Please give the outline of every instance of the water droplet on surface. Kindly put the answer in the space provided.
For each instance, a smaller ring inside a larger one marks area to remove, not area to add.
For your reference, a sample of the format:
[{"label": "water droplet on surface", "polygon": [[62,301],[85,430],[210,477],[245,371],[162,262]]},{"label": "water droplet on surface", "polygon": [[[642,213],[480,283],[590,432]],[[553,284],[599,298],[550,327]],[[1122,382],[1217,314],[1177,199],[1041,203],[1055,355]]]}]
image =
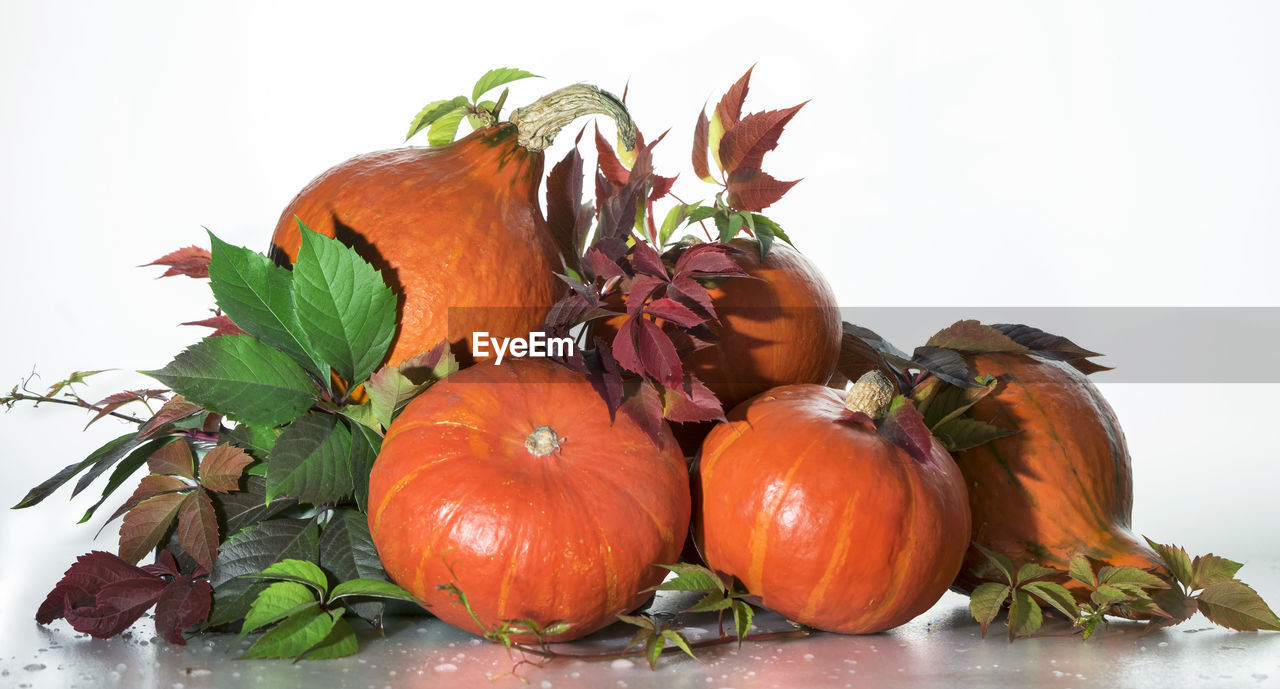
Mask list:
[{"label": "water droplet on surface", "polygon": [[815,657],[815,655],[811,653],[807,653],[802,656],[806,660],[813,660]]},{"label": "water droplet on surface", "polygon": [[541,689],[551,689],[553,685],[549,680],[543,680],[540,684]]},{"label": "water droplet on surface", "polygon": [[458,668],[455,664],[451,663],[442,663],[435,666],[434,670],[438,672],[454,672],[458,670]]},{"label": "water droplet on surface", "polygon": [[611,662],[611,667],[616,670],[627,670],[635,667],[635,663],[628,659],[622,658],[620,659],[616,659]]},{"label": "water droplet on surface", "polygon": [[27,665],[22,669],[29,671],[37,671],[45,669],[46,665],[39,663],[32,663]]}]

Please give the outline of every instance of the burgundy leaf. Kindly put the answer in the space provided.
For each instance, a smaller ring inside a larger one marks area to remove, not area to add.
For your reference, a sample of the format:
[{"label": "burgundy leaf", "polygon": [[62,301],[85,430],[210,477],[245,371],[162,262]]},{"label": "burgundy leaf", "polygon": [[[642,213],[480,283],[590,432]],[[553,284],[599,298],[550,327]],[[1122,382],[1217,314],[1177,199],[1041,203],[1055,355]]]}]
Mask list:
[{"label": "burgundy leaf", "polygon": [[181,438],[165,445],[150,456],[147,461],[148,466],[152,474],[181,476],[190,479],[194,479],[194,457],[187,441]]},{"label": "burgundy leaf", "polygon": [[144,401],[148,399],[167,399],[167,394],[171,391],[164,389],[146,389],[125,391],[113,394],[92,405],[101,409],[86,425],[86,429],[95,422],[103,418],[124,405],[136,401]]},{"label": "burgundy leaf", "polygon": [[716,107],[716,112],[720,117],[726,132],[731,129],[733,125],[737,124],[740,118],[741,109],[747,95],[749,82],[754,66],[754,64],[724,95]]},{"label": "burgundy leaf", "polygon": [[186,496],[178,492],[164,492],[142,500],[132,507],[124,517],[120,530],[119,555],[128,562],[135,563],[152,552],[173,522]]},{"label": "burgundy leaf", "polygon": [[611,421],[615,418],[616,412],[622,401],[623,393],[623,384],[622,371],[612,354],[609,346],[603,338],[596,336],[594,340],[595,348],[591,351],[593,355],[586,360],[588,377],[593,387],[606,403],[610,413]]},{"label": "burgundy leaf", "polygon": [[1086,374],[1112,369],[1085,359],[1102,355],[1078,346],[1068,338],[1051,334],[1033,327],[1021,324],[993,324],[991,327],[1003,333],[1015,342],[1029,348],[1033,353],[1044,358],[1066,362]]},{"label": "burgundy leaf", "polygon": [[666,295],[708,319],[718,321],[718,316],[714,308],[712,297],[704,286],[692,278],[685,275],[677,275],[666,289]]},{"label": "burgundy leaf", "polygon": [[595,277],[603,277],[605,278],[625,275],[625,273],[617,263],[600,250],[596,248],[591,248],[586,254],[587,266]]},{"label": "burgundy leaf", "polygon": [[699,114],[694,133],[692,152],[692,162],[695,175],[699,178],[706,181],[712,181],[708,160],[709,145],[708,141],[709,127],[709,119],[706,114],[704,105]]},{"label": "burgundy leaf", "polygon": [[208,272],[211,256],[208,250],[195,246],[189,246],[170,253],[143,266],[162,265],[170,267],[159,277],[167,277],[177,275],[186,275],[193,278],[209,278]]},{"label": "burgundy leaf", "polygon": [[631,264],[636,273],[664,279],[668,278],[668,272],[658,252],[649,244],[643,241],[637,241],[633,249]]},{"label": "burgundy leaf", "polygon": [[668,283],[663,279],[648,277],[642,277],[633,281],[627,295],[627,307],[628,315],[635,317],[642,311],[647,300],[659,289]]},{"label": "burgundy leaf", "polygon": [[639,426],[650,438],[656,444],[660,444],[663,440],[663,408],[661,396],[655,388],[646,381],[632,381],[620,409]]},{"label": "burgundy leaf", "polygon": [[93,606],[74,606],[69,598],[64,598],[64,617],[74,630],[98,638],[108,638],[120,634],[140,618],[145,611],[155,604],[166,584],[162,579],[141,572],[139,577],[118,580],[107,584],[98,591]]},{"label": "burgundy leaf", "polygon": [[166,575],[173,577],[178,577],[181,573],[177,561],[173,553],[166,548],[159,551],[155,563],[140,568],[150,574],[162,577]]},{"label": "burgundy leaf", "polygon": [[182,630],[207,621],[211,609],[212,595],[212,587],[206,579],[194,579],[189,576],[179,576],[165,586],[158,599],[155,614],[155,624],[157,632],[171,644],[186,645]]},{"label": "burgundy leaf", "polygon": [[[648,198],[649,203],[659,200],[669,194],[678,176],[667,177],[654,174],[652,181],[652,186]],[[652,209],[650,208],[649,216],[652,216]]]},{"label": "burgundy leaf", "polygon": [[108,584],[116,581],[137,578],[144,575],[143,570],[130,564],[114,554],[103,551],[92,551],[78,557],[38,609],[36,619],[39,624],[48,624],[54,620],[63,617],[66,606],[92,606],[97,593]]},{"label": "burgundy leaf", "polygon": [[643,375],[644,367],[637,350],[636,338],[638,323],[645,320],[641,317],[630,317],[624,321],[615,334],[611,346],[611,352],[614,360],[623,368],[634,373]]},{"label": "burgundy leaf", "polygon": [[178,511],[178,524],[176,534],[183,549],[205,570],[212,571],[217,555],[219,542],[217,519],[211,499],[206,491],[198,489],[185,494]]},{"label": "burgundy leaf", "polygon": [[189,417],[204,411],[202,407],[188,402],[180,395],[176,395],[163,405],[150,420],[139,429],[138,438],[144,438],[155,432],[166,424]]},{"label": "burgundy leaf", "polygon": [[889,412],[883,421],[880,430],[883,436],[908,453],[912,458],[922,463],[932,463],[934,444],[933,436],[921,415],[910,400],[898,396],[891,404]]},{"label": "burgundy leaf", "polygon": [[695,274],[699,277],[714,277],[747,276],[747,274],[729,254],[739,253],[735,247],[717,242],[697,244],[682,253],[675,266],[675,272],[679,274]]},{"label": "burgundy leaf", "polygon": [[245,467],[253,462],[253,458],[239,448],[224,443],[217,446],[202,458],[199,470],[200,483],[206,488],[215,492],[224,493],[238,490],[241,476]]},{"label": "burgundy leaf", "polygon": [[581,295],[576,293],[570,293],[563,297],[551,308],[544,322],[546,329],[555,336],[566,336],[574,326],[578,325],[582,316],[593,307],[591,303]]},{"label": "burgundy leaf", "polygon": [[202,326],[215,329],[214,331],[205,337],[215,337],[227,335],[235,335],[246,334],[225,315],[221,314],[208,318],[195,321],[181,323],[181,325]]},{"label": "burgundy leaf", "polygon": [[802,103],[790,108],[753,113],[742,118],[738,124],[724,133],[719,149],[721,162],[725,170],[731,173],[740,168],[760,169],[764,154],[776,148],[781,134],[785,126],[806,103]]},{"label": "burgundy leaf", "polygon": [[782,182],[758,169],[749,168],[740,168],[730,172],[726,188],[728,192],[727,203],[735,209],[753,212],[761,211],[778,200],[800,180]]},{"label": "burgundy leaf", "polygon": [[692,374],[686,373],[684,377],[684,385],[673,388],[665,388],[662,392],[665,419],[670,421],[684,423],[708,421],[725,421],[723,406],[710,389]]},{"label": "burgundy leaf", "polygon": [[668,297],[663,297],[647,304],[644,309],[648,314],[682,327],[691,327],[702,324],[706,319],[686,306]]},{"label": "burgundy leaf", "polygon": [[149,474],[142,479],[132,496],[115,511],[104,523],[99,531],[107,525],[127,512],[143,501],[160,494],[167,493],[173,493],[189,489],[190,485],[173,476],[154,474]]},{"label": "burgundy leaf", "polygon": [[978,320],[961,320],[937,333],[928,340],[926,346],[947,348],[963,352],[1028,352],[1028,347],[1015,341],[1002,332],[992,327],[983,325]]},{"label": "burgundy leaf", "polygon": [[595,131],[595,144],[597,152],[597,163],[606,180],[616,189],[620,189],[628,183],[631,173],[621,162],[615,153],[614,146],[603,137],[597,124]]},{"label": "burgundy leaf", "polygon": [[683,379],[683,367],[671,338],[656,324],[646,319],[635,319],[638,325],[636,336],[639,357],[643,364],[645,374],[653,378],[665,387],[679,387]]},{"label": "burgundy leaf", "polygon": [[555,165],[548,176],[546,194],[548,227],[568,267],[576,268],[578,263],[577,236],[577,226],[583,191],[583,161],[576,146],[563,159]]}]

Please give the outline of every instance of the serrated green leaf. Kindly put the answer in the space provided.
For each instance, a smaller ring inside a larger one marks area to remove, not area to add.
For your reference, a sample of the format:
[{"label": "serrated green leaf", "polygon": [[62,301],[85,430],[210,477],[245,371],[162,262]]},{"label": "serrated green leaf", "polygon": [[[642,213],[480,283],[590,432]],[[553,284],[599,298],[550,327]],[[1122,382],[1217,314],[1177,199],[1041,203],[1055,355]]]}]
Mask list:
[{"label": "serrated green leaf", "polygon": [[328,579],[322,569],[312,561],[287,558],[278,561],[263,569],[260,573],[248,576],[262,578],[289,581],[310,586],[323,596],[329,590]]},{"label": "serrated green leaf", "polygon": [[1005,576],[1007,582],[1011,584],[1015,581],[1015,571],[1013,562],[1008,556],[991,550],[975,542],[973,546],[986,557],[986,558],[1001,574]]},{"label": "serrated green leaf", "polygon": [[659,229],[659,246],[665,246],[674,230],[680,225],[681,221],[685,219],[687,206],[684,204],[676,204],[667,213]]},{"label": "serrated green leaf", "polygon": [[1239,580],[1230,579],[1215,582],[1205,587],[1196,598],[1200,612],[1211,621],[1226,628],[1241,631],[1280,630],[1280,620],[1255,590]]},{"label": "serrated green leaf", "polygon": [[259,573],[273,563],[286,558],[315,560],[318,556],[319,529],[314,519],[275,518],[251,524],[237,531],[230,531],[231,535],[220,547],[219,556],[209,580],[214,588],[214,604],[207,626],[215,626],[234,622],[245,615],[257,594],[268,585],[260,580],[246,576]]},{"label": "serrated green leaf", "polygon": [[264,588],[255,598],[243,622],[238,638],[242,637],[275,622],[302,611],[308,607],[319,607],[320,603],[312,589],[303,584],[292,581],[279,581]]},{"label": "serrated green leaf", "polygon": [[950,452],[958,452],[973,448],[999,438],[1011,435],[1014,431],[1003,429],[988,423],[969,418],[954,418],[931,428],[933,432]]},{"label": "serrated green leaf", "polygon": [[475,102],[483,95],[497,87],[519,80],[527,78],[541,78],[540,76],[524,70],[512,68],[497,68],[488,71],[478,79],[474,86],[471,101]]},{"label": "serrated green leaf", "polygon": [[766,216],[754,212],[751,216],[756,228],[765,227],[776,237],[781,239],[790,245],[794,247],[793,243],[780,225]]},{"label": "serrated green leaf", "polygon": [[970,595],[969,609],[974,619],[980,623],[982,636],[985,636],[991,622],[997,617],[1005,602],[1009,599],[1010,585],[991,582],[977,586]]},{"label": "serrated green leaf", "polygon": [[754,616],[754,609],[748,604],[740,599],[734,598],[730,604],[734,614],[735,632],[740,646],[750,631]]},{"label": "serrated green leaf", "polygon": [[[465,118],[474,130],[480,129],[488,125],[487,121],[468,111]],[[493,100],[484,100],[476,104],[476,111],[485,111],[496,114],[495,112],[497,105]]]},{"label": "serrated green leaf", "polygon": [[1039,605],[1026,591],[1016,590],[1010,608],[1008,623],[1011,639],[1033,635],[1041,628],[1043,621],[1043,613]]},{"label": "serrated green leaf", "polygon": [[361,579],[385,579],[387,575],[380,561],[369,531],[366,515],[357,509],[343,508],[334,511],[333,516],[323,530],[320,539],[320,563],[339,582]]},{"label": "serrated green leaf", "polygon": [[727,243],[738,234],[738,226],[732,223],[727,213],[723,212],[718,212],[712,217],[717,228],[718,240],[723,243]]},{"label": "serrated green leaf", "polygon": [[1071,578],[1093,588],[1098,587],[1098,582],[1095,576],[1091,565],[1087,559],[1081,555],[1074,555],[1069,562],[1068,573]]},{"label": "serrated green leaf", "polygon": [[696,657],[693,652],[687,641],[677,630],[672,629],[662,630],[662,636],[668,641],[678,647],[690,657],[696,659]]},{"label": "serrated green leaf", "polygon": [[1119,567],[1103,567],[1097,575],[1100,582],[1114,585],[1121,584],[1134,584],[1146,588],[1167,588],[1168,584],[1157,576],[1141,569],[1130,566],[1123,566]]},{"label": "serrated green leaf", "polygon": [[717,213],[717,209],[712,206],[705,206],[698,203],[686,205],[687,220],[686,224],[690,224],[702,221],[712,217]]},{"label": "serrated green leaf", "polygon": [[295,299],[299,321],[311,344],[311,352],[329,365],[345,380],[353,384],[363,381],[376,369],[385,356],[395,332],[397,297],[384,282],[380,273],[343,242],[313,232],[300,223],[302,242],[293,271]]},{"label": "serrated green leaf", "polygon": [[1232,561],[1226,558],[1210,554],[1196,557],[1191,565],[1192,579],[1194,583],[1194,588],[1201,589],[1216,583],[1232,579],[1241,567],[1242,563]]},{"label": "serrated green leaf", "polygon": [[268,502],[281,495],[287,495],[312,504],[333,504],[351,494],[353,487],[351,465],[352,435],[349,429],[333,415],[315,412],[302,417],[286,428],[277,441],[267,463],[266,494]]},{"label": "serrated green leaf", "polygon": [[241,658],[296,658],[325,641],[337,620],[328,612],[320,610],[318,605],[313,608],[309,607],[286,618],[256,641]]},{"label": "serrated green leaf", "polygon": [[292,273],[262,254],[226,243],[210,232],[211,250],[210,285],[218,306],[240,329],[287,354],[306,369],[323,379],[328,379],[328,370],[309,354],[309,344],[295,311]]},{"label": "serrated green leaf", "polygon": [[138,447],[116,465],[103,489],[101,496],[93,505],[88,508],[78,523],[86,523],[111,494],[112,494],[130,477],[146,464],[148,458],[157,450],[175,439],[172,437],[161,437],[152,440]]},{"label": "serrated green leaf", "polygon": [[1017,584],[1019,585],[1042,577],[1061,573],[1061,571],[1053,568],[1041,565],[1037,563],[1027,563],[1020,567],[1017,572]]},{"label": "serrated green leaf", "polygon": [[372,468],[380,449],[382,438],[366,426],[357,424],[351,427],[352,440],[350,458],[350,472],[352,477],[354,498],[360,510],[367,512],[368,506],[369,479]]},{"label": "serrated green leaf", "polygon": [[1126,601],[1129,597],[1125,592],[1109,584],[1099,584],[1095,590],[1091,593],[1090,598],[1093,603],[1100,608],[1119,602]]},{"label": "serrated green leaf", "polygon": [[713,591],[705,595],[692,605],[682,611],[691,613],[698,612],[719,611],[728,609],[733,599],[723,592],[717,591]]},{"label": "serrated green leaf", "polygon": [[112,439],[79,462],[66,466],[56,474],[29,491],[12,509],[26,508],[39,503],[78,474],[86,470],[90,471],[78,483],[71,495],[76,495],[98,475],[113,465],[145,440],[138,437],[138,433],[134,432]]},{"label": "serrated green leaf", "polygon": [[284,425],[297,418],[317,400],[317,391],[314,384],[301,367],[286,354],[248,335],[226,335],[214,338],[206,338],[186,349],[161,370],[141,372],[159,380],[179,394],[204,408],[234,420],[268,426]]},{"label": "serrated green leaf", "polygon": [[1063,586],[1054,582],[1042,581],[1033,581],[1021,586],[1022,589],[1050,605],[1068,617],[1074,620],[1079,618],[1080,613],[1074,596]]},{"label": "serrated green leaf", "polygon": [[664,648],[666,641],[665,637],[661,634],[652,634],[645,641],[645,656],[651,670],[656,669],[656,664]]},{"label": "serrated green leaf", "polygon": [[1126,603],[1132,607],[1133,599],[1142,600],[1150,600],[1150,593],[1139,584],[1122,582],[1113,582],[1106,585],[1118,589],[1131,599]]},{"label": "serrated green leaf", "polygon": [[1155,552],[1159,555],[1166,567],[1179,583],[1188,588],[1194,588],[1195,581],[1191,559],[1181,546],[1160,544],[1144,536],[1145,540]]},{"label": "serrated green leaf", "polygon": [[300,656],[307,659],[329,659],[350,656],[358,651],[358,640],[353,629],[347,621],[342,619],[343,609],[329,610],[329,614],[334,620],[334,624],[329,633],[323,640]]},{"label": "serrated green leaf", "polygon": [[723,592],[727,590],[722,580],[713,572],[707,568],[686,563],[680,563],[672,565],[659,565],[674,573],[676,577],[665,581],[649,590],[703,591],[708,592]]},{"label": "serrated green leaf", "polygon": [[224,441],[229,443],[246,451],[257,459],[264,459],[269,455],[281,430],[275,428],[245,423],[241,423],[226,432]]},{"label": "serrated green leaf", "polygon": [[409,139],[422,130],[428,127],[445,114],[454,110],[467,107],[469,103],[465,96],[458,96],[451,99],[434,101],[426,105],[414,118],[406,135],[405,140]]},{"label": "serrated green leaf", "polygon": [[428,131],[428,143],[432,146],[444,146],[453,142],[461,122],[467,114],[466,108],[458,108],[439,117],[430,127]]},{"label": "serrated green leaf", "polygon": [[329,600],[334,600],[348,596],[364,596],[407,601],[413,603],[421,603],[418,599],[411,594],[395,584],[386,581],[373,579],[357,579],[344,582],[336,586],[330,594]]}]

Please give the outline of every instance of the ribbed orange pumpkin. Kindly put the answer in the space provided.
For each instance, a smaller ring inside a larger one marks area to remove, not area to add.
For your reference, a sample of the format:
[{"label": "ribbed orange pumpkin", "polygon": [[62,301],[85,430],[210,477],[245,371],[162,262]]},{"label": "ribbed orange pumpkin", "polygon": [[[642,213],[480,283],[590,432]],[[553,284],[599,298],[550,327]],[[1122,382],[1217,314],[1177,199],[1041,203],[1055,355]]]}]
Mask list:
[{"label": "ribbed orange pumpkin", "polygon": [[[995,391],[972,407],[972,417],[1016,433],[956,454],[956,461],[965,477],[973,520],[974,542],[1010,556],[1018,563],[1035,562],[1065,571],[1073,554],[1082,554],[1114,566],[1157,567],[1160,558],[1129,531],[1132,509],[1132,472],[1125,438],[1113,410],[1083,373],[1064,363],[1018,353],[967,354],[966,359],[975,375],[995,375],[999,382]],[[985,559],[975,548],[969,552],[954,588],[968,593],[980,582]]]},{"label": "ribbed orange pumpkin", "polygon": [[[582,84],[553,93],[516,114],[533,112],[517,125],[509,122],[483,128],[450,145],[436,148],[403,148],[360,155],[325,172],[304,188],[283,212],[272,238],[272,252],[277,261],[295,261],[301,242],[297,218],[316,231],[350,245],[382,273],[402,298],[398,331],[387,362],[393,364],[427,350],[448,337],[464,364],[470,361],[470,333],[481,330],[500,337],[524,337],[541,327],[547,312],[564,288],[554,273],[562,269],[557,248],[536,199],[543,169],[542,149],[562,126],[578,115],[603,111],[617,118],[625,139],[634,131],[624,108],[614,97]],[[557,97],[567,91],[573,98]]]},{"label": "ribbed orange pumpkin", "polygon": [[840,633],[872,633],[903,624],[932,606],[945,592],[959,568],[969,541],[969,515],[962,476],[945,449],[934,439],[922,462],[888,440],[868,423],[850,420],[840,392],[818,384],[776,387],[731,411],[728,424],[717,426],[704,442],[700,466],[702,497],[698,540],[710,567],[735,576],[768,607],[802,624]]},{"label": "ribbed orange pumpkin", "polygon": [[688,528],[690,502],[686,464],[666,427],[657,445],[623,413],[611,424],[607,408],[584,376],[542,360],[515,360],[499,366],[481,364],[455,374],[428,389],[409,404],[388,430],[370,479],[369,524],[380,557],[391,578],[425,602],[433,615],[476,634],[481,631],[452,594],[437,587],[453,583],[466,594],[478,618],[491,629],[502,620],[531,619],[545,625],[558,620],[571,624],[567,631],[548,640],[569,640],[599,629],[640,604],[667,572],[653,565],[675,562]]}]

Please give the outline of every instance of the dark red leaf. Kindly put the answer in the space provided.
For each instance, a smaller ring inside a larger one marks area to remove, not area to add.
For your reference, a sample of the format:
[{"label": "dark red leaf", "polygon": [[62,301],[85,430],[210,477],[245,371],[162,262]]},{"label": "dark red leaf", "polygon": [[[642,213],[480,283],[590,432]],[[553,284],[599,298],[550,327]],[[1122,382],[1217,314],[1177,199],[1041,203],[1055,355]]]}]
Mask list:
[{"label": "dark red leaf", "polygon": [[671,338],[656,324],[646,319],[634,319],[637,324],[636,338],[639,357],[643,364],[644,373],[656,380],[665,387],[679,387],[683,379],[683,367]]},{"label": "dark red leaf", "polygon": [[141,569],[156,576],[163,576],[168,575],[175,578],[181,574],[177,561],[173,553],[166,549],[161,549],[154,564],[142,566]]},{"label": "dark red leaf", "polygon": [[694,133],[692,152],[692,162],[695,175],[701,179],[709,181],[713,179],[710,172],[708,160],[709,145],[708,141],[709,127],[709,119],[706,114],[705,104],[699,113]]},{"label": "dark red leaf", "polygon": [[646,381],[632,381],[620,409],[639,426],[650,438],[656,445],[663,440],[663,408],[661,396],[655,388]]},{"label": "dark red leaf", "polygon": [[190,486],[179,479],[172,476],[155,474],[149,474],[142,479],[130,498],[123,504],[106,520],[101,528],[105,528],[105,526],[126,513],[142,501],[162,493],[171,493],[191,488]]},{"label": "dark red leaf", "polygon": [[633,249],[631,264],[636,273],[664,279],[668,278],[668,272],[658,252],[649,244],[643,241],[637,241]]},{"label": "dark red leaf", "polygon": [[701,381],[691,374],[686,373],[684,377],[684,385],[674,388],[665,388],[662,392],[665,419],[670,421],[684,423],[725,420],[723,406],[713,393]]},{"label": "dark red leaf", "polygon": [[660,288],[669,283],[662,279],[650,277],[642,277],[633,281],[627,293],[627,307],[628,315],[635,317],[641,312],[647,300]]},{"label": "dark red leaf", "polygon": [[718,316],[715,310],[712,297],[704,286],[692,278],[685,275],[677,275],[666,289],[666,295],[679,302],[709,320],[718,320]]},{"label": "dark red leaf", "polygon": [[563,159],[555,165],[548,176],[546,194],[548,227],[567,265],[572,268],[578,268],[577,224],[582,198],[584,181],[583,174],[583,161],[576,146]]},{"label": "dark red leaf", "polygon": [[217,555],[219,542],[217,519],[211,499],[206,491],[198,489],[185,494],[178,511],[178,522],[176,534],[183,549],[205,570],[212,571]]},{"label": "dark red leaf", "polygon": [[724,133],[719,149],[721,163],[726,171],[730,173],[740,168],[761,168],[764,154],[776,148],[781,134],[785,126],[806,103],[802,103],[791,108],[753,113],[741,119],[739,123]]},{"label": "dark red leaf", "polygon": [[568,335],[573,327],[579,324],[581,317],[592,307],[588,300],[579,294],[571,292],[559,300],[548,313],[544,325],[548,332],[557,337]]},{"label": "dark red leaf", "polygon": [[150,420],[139,429],[138,438],[144,438],[152,434],[166,424],[192,416],[203,411],[202,407],[188,402],[180,395],[176,395],[163,405]]},{"label": "dark red leaf", "polygon": [[165,445],[148,458],[147,463],[152,474],[181,476],[190,479],[194,479],[194,457],[189,445],[185,440],[180,438]]},{"label": "dark red leaf", "polygon": [[1101,354],[1087,350],[1077,345],[1068,338],[1051,334],[1033,327],[1021,324],[993,324],[991,327],[1003,333],[1015,342],[1027,347],[1038,356],[1054,360],[1064,361],[1086,374],[1112,369],[1087,360],[1088,358],[1101,356]]},{"label": "dark red leaf", "polygon": [[179,492],[167,492],[154,495],[140,501],[130,509],[123,519],[120,530],[119,555],[128,562],[136,563],[152,552],[173,522],[186,496]]},{"label": "dark red leaf", "polygon": [[117,581],[137,578],[144,575],[143,570],[130,564],[114,554],[102,551],[92,551],[77,558],[39,608],[36,615],[37,623],[48,624],[54,620],[63,617],[66,605],[77,606],[92,606],[97,593],[107,584]]},{"label": "dark red leaf", "polygon": [[911,401],[904,398],[898,398],[891,406],[889,413],[883,421],[880,430],[883,436],[908,453],[912,458],[922,463],[932,463],[933,451],[933,437],[921,414],[917,410]]},{"label": "dark red leaf", "polygon": [[208,250],[195,246],[189,246],[170,253],[143,266],[162,265],[170,267],[159,277],[165,277],[177,275],[186,275],[193,278],[209,278],[208,272],[211,256]]},{"label": "dark red leaf", "polygon": [[614,146],[603,137],[597,124],[595,131],[595,144],[597,151],[597,163],[606,180],[612,185],[615,190],[620,189],[628,183],[631,173],[621,162],[615,153]]},{"label": "dark red leaf", "polygon": [[181,631],[207,621],[210,612],[212,599],[212,588],[206,579],[194,579],[188,576],[178,576],[165,587],[158,598],[155,614],[156,632],[172,644],[185,645],[185,639]]},{"label": "dark red leaf", "polygon": [[140,618],[145,611],[155,604],[166,584],[165,580],[140,572],[138,577],[119,580],[108,583],[97,592],[93,606],[75,606],[68,598],[64,598],[64,617],[74,630],[98,638],[107,638],[118,635]]},{"label": "dark red leaf", "polygon": [[592,351],[593,355],[587,359],[588,378],[596,391],[605,401],[610,413],[611,421],[614,419],[616,412],[622,401],[623,391],[622,370],[613,356],[609,344],[605,342],[603,338],[596,336],[594,340],[595,347]]},{"label": "dark red leaf", "polygon": [[724,95],[716,107],[716,112],[720,117],[726,132],[739,121],[742,106],[748,93],[750,77],[754,68],[754,64]]},{"label": "dark red leaf", "polygon": [[727,185],[728,195],[726,202],[735,209],[753,212],[761,211],[778,200],[799,181],[780,181],[758,169],[750,168],[739,168],[730,173]]},{"label": "dark red leaf", "polygon": [[688,249],[682,253],[675,266],[675,272],[683,275],[687,274],[705,278],[716,277],[745,276],[748,275],[730,255],[738,252],[732,246],[720,243],[701,243]]},{"label": "dark red leaf", "polygon": [[978,320],[961,320],[933,335],[926,344],[927,346],[947,348],[963,352],[1028,352],[1028,347],[1015,341],[1002,332],[990,326],[983,325]]},{"label": "dark red leaf", "polygon": [[619,265],[597,248],[591,248],[586,255],[587,266],[595,277],[601,277],[606,278],[625,275],[625,273]]},{"label": "dark red leaf", "polygon": [[[652,180],[652,187],[649,194],[648,199],[651,202],[659,200],[669,194],[678,176],[667,177],[654,174]],[[651,209],[649,215],[652,216]]]},{"label": "dark red leaf", "polygon": [[668,297],[664,297],[650,302],[646,305],[644,310],[651,315],[682,327],[691,327],[702,324],[707,319],[684,305]]},{"label": "dark red leaf", "polygon": [[225,315],[220,314],[209,318],[195,321],[181,323],[181,325],[185,325],[209,327],[215,330],[205,337],[217,337],[227,335],[235,335],[246,334]]},{"label": "dark red leaf", "polygon": [[240,478],[245,468],[255,460],[240,448],[224,443],[207,453],[201,460],[199,471],[200,482],[207,489],[221,493],[238,490]]},{"label": "dark red leaf", "polygon": [[643,321],[643,317],[630,317],[624,321],[615,334],[611,346],[611,352],[614,359],[622,368],[637,374],[643,375],[644,367],[637,350],[636,335],[638,327],[637,323]]},{"label": "dark red leaf", "polygon": [[144,390],[137,390],[125,391],[113,394],[92,405],[101,409],[86,425],[86,429],[95,422],[103,418],[124,405],[136,401],[144,401],[148,399],[167,399],[167,394],[171,391],[164,389],[148,389]]}]

